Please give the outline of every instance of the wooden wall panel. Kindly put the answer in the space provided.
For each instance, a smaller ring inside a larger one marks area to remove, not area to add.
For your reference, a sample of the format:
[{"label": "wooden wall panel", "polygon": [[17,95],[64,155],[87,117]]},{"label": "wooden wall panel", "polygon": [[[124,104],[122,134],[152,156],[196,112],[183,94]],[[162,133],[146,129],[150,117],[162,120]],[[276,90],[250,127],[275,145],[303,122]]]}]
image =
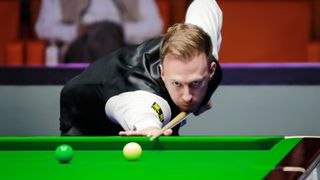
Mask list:
[{"label": "wooden wall panel", "polygon": [[19,39],[20,37],[20,1],[18,0],[0,0],[0,65],[4,65],[5,63],[5,54],[6,44],[11,41],[15,41]]},{"label": "wooden wall panel", "polygon": [[170,22],[170,7],[169,2],[171,1],[167,0],[156,0],[160,13],[161,16],[164,24],[163,31],[164,32],[166,32],[166,30],[169,26]]},{"label": "wooden wall panel", "polygon": [[222,34],[222,44],[220,54],[221,62],[300,62],[307,61],[307,45],[310,41],[311,15],[311,8],[309,0],[225,0],[218,1],[224,16]]}]

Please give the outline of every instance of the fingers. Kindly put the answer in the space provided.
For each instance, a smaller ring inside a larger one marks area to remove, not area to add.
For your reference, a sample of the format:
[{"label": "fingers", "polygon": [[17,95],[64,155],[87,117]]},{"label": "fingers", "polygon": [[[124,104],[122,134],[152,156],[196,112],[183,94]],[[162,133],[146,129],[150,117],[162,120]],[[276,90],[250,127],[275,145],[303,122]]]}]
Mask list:
[{"label": "fingers", "polygon": [[121,136],[151,136],[151,132],[149,131],[120,131],[119,134]]},{"label": "fingers", "polygon": [[165,136],[169,136],[172,135],[173,132],[172,129],[166,129],[168,130],[164,131],[163,135]]},{"label": "fingers", "polygon": [[[154,130],[150,130],[134,131],[120,131],[119,134],[121,136],[147,136],[149,137],[155,134],[160,130],[158,129],[152,129]],[[163,134],[164,136],[168,136],[172,135],[173,132],[172,129],[167,129]]]},{"label": "fingers", "polygon": [[139,133],[136,131],[120,131],[119,134],[121,136],[135,136]]},{"label": "fingers", "polygon": [[150,133],[146,131],[120,131],[119,134],[121,136],[150,136]]}]

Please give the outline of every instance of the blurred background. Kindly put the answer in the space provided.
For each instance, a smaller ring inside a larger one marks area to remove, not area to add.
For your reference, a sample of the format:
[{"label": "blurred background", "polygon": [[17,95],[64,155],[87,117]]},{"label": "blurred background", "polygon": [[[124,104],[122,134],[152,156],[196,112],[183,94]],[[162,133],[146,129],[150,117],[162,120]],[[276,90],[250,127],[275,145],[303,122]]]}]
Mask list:
[{"label": "blurred background", "polygon": [[[224,78],[222,84],[213,96],[214,108],[203,115],[198,117],[191,117],[187,125],[182,130],[182,135],[320,135],[320,110],[320,0],[217,0],[223,13],[222,42],[219,57],[220,62],[224,71]],[[0,0],[0,129],[0,135],[8,136],[15,135],[59,135],[59,100],[60,92],[64,84],[73,77],[82,72],[86,65],[61,66],[50,66],[46,60],[46,51],[50,44],[48,40],[39,38],[35,30],[35,26],[40,13],[42,0]],[[192,0],[154,0],[163,24],[159,34],[163,33],[172,24],[184,21],[186,11]],[[61,59],[58,63],[64,63]]]},{"label": "blurred background", "polygon": [[[220,62],[320,62],[320,0],[217,0],[223,12],[223,26],[222,33],[223,39],[220,54]],[[35,26],[39,13],[41,5],[41,0],[0,0],[0,66],[13,65],[44,64],[45,54],[45,49],[48,44],[46,40],[38,38],[35,32]],[[155,0],[163,22],[163,33],[171,25],[177,22],[183,22],[186,10],[192,0]]]}]

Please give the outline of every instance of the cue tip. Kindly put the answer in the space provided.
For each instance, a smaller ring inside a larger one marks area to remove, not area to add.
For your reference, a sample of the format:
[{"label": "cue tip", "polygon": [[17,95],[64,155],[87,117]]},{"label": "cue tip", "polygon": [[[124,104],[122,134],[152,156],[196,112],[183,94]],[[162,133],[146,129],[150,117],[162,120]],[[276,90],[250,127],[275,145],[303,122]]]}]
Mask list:
[{"label": "cue tip", "polygon": [[185,119],[190,115],[189,113],[185,112],[181,111],[183,112],[181,112],[167,124],[160,130],[154,135],[150,138],[150,141],[152,141],[158,137],[162,134],[168,129],[172,128],[176,125],[178,124]]},{"label": "cue tip", "polygon": [[157,133],[156,135],[152,136],[151,136],[149,140],[152,141],[159,137],[161,134],[162,133]]}]

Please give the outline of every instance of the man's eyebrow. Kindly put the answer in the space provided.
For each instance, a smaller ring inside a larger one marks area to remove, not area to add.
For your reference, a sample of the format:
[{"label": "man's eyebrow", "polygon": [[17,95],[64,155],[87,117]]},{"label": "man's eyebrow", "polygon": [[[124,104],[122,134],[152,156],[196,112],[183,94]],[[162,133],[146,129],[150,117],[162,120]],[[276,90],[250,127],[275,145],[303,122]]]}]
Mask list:
[{"label": "man's eyebrow", "polygon": [[176,77],[172,77],[168,80],[172,81],[176,81],[180,82],[182,79],[183,78]]},{"label": "man's eyebrow", "polygon": [[191,81],[191,82],[198,81],[204,81],[205,77],[199,77],[201,78],[197,78]]},{"label": "man's eyebrow", "polygon": [[[204,81],[205,77],[198,77],[200,78],[196,78],[191,80],[185,83],[189,83],[187,84],[192,83],[196,81]],[[176,82],[181,83],[182,81],[183,80],[175,79],[170,79],[171,82]]]}]

